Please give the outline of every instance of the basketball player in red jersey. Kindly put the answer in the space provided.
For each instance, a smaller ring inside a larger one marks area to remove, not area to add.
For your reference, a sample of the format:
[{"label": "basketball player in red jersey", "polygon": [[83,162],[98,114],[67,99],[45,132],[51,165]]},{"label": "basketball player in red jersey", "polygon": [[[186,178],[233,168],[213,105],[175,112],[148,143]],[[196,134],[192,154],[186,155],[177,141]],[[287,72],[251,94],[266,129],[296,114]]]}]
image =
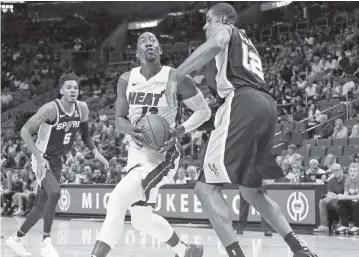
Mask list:
[{"label": "basketball player in red jersey", "polygon": [[[80,131],[83,142],[105,166],[108,169],[108,162],[99,152],[95,147],[94,143],[88,132],[88,121],[89,110],[86,103],[77,100],[79,92],[79,78],[73,74],[65,74],[59,79],[61,99],[57,99],[42,106],[35,115],[31,117],[21,130],[21,135],[32,154],[32,168],[41,187],[38,188],[37,195],[38,199],[35,207],[30,213],[21,227],[15,235],[6,240],[6,244],[17,254],[21,256],[28,256],[32,255],[25,250],[26,242],[22,239],[25,235],[38,221],[42,216],[44,220],[43,241],[42,240],[40,255],[44,257],[57,257],[59,256],[52,244],[50,236],[51,228],[56,206],[60,197],[60,190],[59,183],[61,175],[62,165],[62,156],[64,156],[69,152],[76,137],[76,133]],[[33,141],[32,134],[38,131],[38,137],[36,143]]]},{"label": "basketball player in red jersey", "polygon": [[149,150],[142,147],[142,135],[136,127],[137,122],[146,115],[151,113],[160,115],[167,120],[172,130],[172,137],[170,141],[174,142],[176,138],[197,128],[210,118],[211,112],[201,92],[196,88],[195,83],[191,77],[185,76],[178,82],[187,84],[184,90],[179,90],[177,95],[187,107],[193,111],[192,115],[180,125],[178,123],[178,108],[168,106],[164,92],[168,78],[173,71],[171,67],[161,65],[160,58],[162,51],[157,38],[153,33],[145,32],[138,37],[137,48],[137,56],[140,61],[141,65],[121,75],[118,81],[117,88],[118,95],[116,105],[116,129],[121,133],[131,135],[132,139],[129,145],[127,165],[129,169],[128,173],[118,184],[111,194],[107,207],[106,217],[90,257],[106,257],[117,241],[123,229],[126,210],[129,209],[131,214],[131,223],[133,227],[152,236],[159,241],[168,245],[175,252],[177,257],[201,257],[203,253],[203,245],[186,244],[182,242],[167,220],[153,212],[156,202],[159,188],[173,179],[179,165],[180,153],[176,147],[167,142],[165,149],[157,150]]},{"label": "basketball player in red jersey", "polygon": [[239,244],[228,215],[228,207],[221,191],[223,184],[230,183],[239,185],[241,194],[272,226],[284,239],[291,249],[295,257],[313,257],[317,255],[305,247],[294,233],[278,205],[259,189],[263,179],[275,179],[285,175],[271,154],[271,141],[274,136],[277,119],[276,103],[269,94],[264,78],[261,60],[256,49],[243,30],[236,28],[237,14],[232,5],[221,3],[214,6],[207,12],[205,28],[207,41],[197,48],[174,72],[168,82],[166,89],[166,97],[172,106],[176,106],[176,91],[187,85],[175,83],[179,78],[201,67],[215,59],[217,71],[216,78],[216,90],[224,102],[217,112],[214,124],[215,128],[212,132],[208,145],[202,172],[195,187],[195,191],[215,230],[230,257],[241,257],[245,256]]}]

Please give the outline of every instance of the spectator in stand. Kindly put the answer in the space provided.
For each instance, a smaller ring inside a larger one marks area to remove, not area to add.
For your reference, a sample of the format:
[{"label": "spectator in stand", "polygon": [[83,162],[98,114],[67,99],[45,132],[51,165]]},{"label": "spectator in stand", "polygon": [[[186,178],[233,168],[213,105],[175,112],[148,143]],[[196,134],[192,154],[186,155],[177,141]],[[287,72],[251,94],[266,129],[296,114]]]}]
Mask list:
[{"label": "spectator in stand", "polygon": [[295,154],[294,153],[292,157],[292,161],[291,165],[293,166],[295,164],[299,164],[297,165],[303,166],[303,161],[304,159],[300,154],[296,153]]},{"label": "spectator in stand", "polygon": [[284,81],[289,82],[290,82],[290,80],[293,74],[292,71],[291,61],[289,57],[285,59],[283,67],[281,73],[281,77],[282,77]]},{"label": "spectator in stand", "polygon": [[282,161],[281,164],[282,169],[285,175],[285,177],[278,179],[275,180],[275,182],[280,183],[290,182],[290,179],[287,178],[287,175],[291,173],[291,167],[289,163],[287,162],[289,161]]},{"label": "spectator in stand", "polygon": [[346,77],[345,80],[345,82],[342,87],[342,99],[346,101],[347,95],[349,92],[353,92],[353,91],[355,88],[355,84],[352,78],[350,77]]},{"label": "spectator in stand", "polygon": [[17,145],[13,143],[13,140],[8,140],[8,143],[3,146],[3,151],[1,151],[5,154],[10,154],[15,153],[16,149],[17,149]]},{"label": "spectator in stand", "polygon": [[92,173],[90,172],[85,172],[81,174],[81,178],[80,183],[83,184],[92,184],[93,182],[91,181],[92,177]]},{"label": "spectator in stand", "polygon": [[332,98],[335,99],[340,99],[342,95],[343,89],[341,85],[340,86],[339,78],[334,78],[333,83],[333,89]]},{"label": "spectator in stand", "polygon": [[117,179],[119,179],[116,173],[118,173],[113,169],[109,169],[106,174],[106,179],[105,183],[108,184],[116,184],[119,180]]},{"label": "spectator in stand", "polygon": [[180,167],[177,172],[177,181],[176,179],[175,184],[187,184],[186,176],[186,172],[184,167]]},{"label": "spectator in stand", "polygon": [[305,89],[307,86],[307,81],[305,79],[305,75],[298,75],[297,78],[298,76],[298,80],[296,82],[298,86],[299,89],[301,90],[305,90]]},{"label": "spectator in stand", "polygon": [[92,173],[92,169],[91,165],[87,164],[86,163],[83,167],[83,172],[86,173],[91,173],[92,175],[93,171]]},{"label": "spectator in stand", "polygon": [[320,59],[320,56],[317,54],[315,54],[313,60],[313,62],[311,66],[312,70],[317,78],[319,76],[324,72],[324,68],[325,68],[323,64]]},{"label": "spectator in stand", "polygon": [[314,136],[314,138],[320,139],[321,138],[328,138],[333,134],[334,130],[334,129],[330,122],[327,122],[327,115],[324,115],[324,114],[320,116],[320,123],[321,125],[315,129]]},{"label": "spectator in stand", "polygon": [[14,196],[14,202],[17,202],[18,210],[12,215],[17,216],[23,216],[29,213],[31,210],[34,204],[36,191],[37,191],[37,181],[35,177],[35,173],[30,171],[28,181],[24,185],[25,189],[23,193],[16,193]]},{"label": "spectator in stand", "polygon": [[317,107],[315,103],[311,103],[309,106],[307,116],[308,114],[308,127],[312,127],[320,123],[320,116],[321,112],[320,111]]},{"label": "spectator in stand", "polygon": [[283,161],[283,157],[281,156],[277,156],[276,159],[277,164],[280,166],[281,166]]},{"label": "spectator in stand", "polygon": [[291,165],[293,162],[293,155],[294,155],[297,148],[297,146],[293,144],[292,144],[288,146],[288,153],[284,158],[282,162],[287,162]]},{"label": "spectator in stand", "polygon": [[91,181],[96,184],[101,184],[106,182],[106,178],[104,176],[103,177],[99,168],[95,168],[93,178],[92,177]]},{"label": "spectator in stand", "polygon": [[312,182],[310,178],[306,176],[303,166],[302,166],[298,163],[296,163],[292,165],[292,167],[291,172],[286,176],[290,181],[290,183],[293,183],[298,184],[304,182]]},{"label": "spectator in stand", "polygon": [[353,163],[359,163],[359,153],[356,153],[353,157]]},{"label": "spectator in stand", "polygon": [[8,188],[9,182],[8,184],[9,177],[8,179],[6,172],[5,174],[4,169],[1,169],[1,200],[2,215],[3,213],[3,206],[7,205],[6,204],[6,201],[4,197],[5,193],[7,193],[9,192]]},{"label": "spectator in stand", "polygon": [[283,160],[281,164],[281,166],[285,175],[286,175],[291,172],[291,166],[289,162],[284,160]]},{"label": "spectator in stand", "polygon": [[300,121],[306,118],[306,114],[305,110],[301,105],[297,105],[296,107],[296,111],[293,114],[293,120],[296,121]]},{"label": "spectator in stand", "polygon": [[333,131],[332,139],[337,139],[346,138],[348,135],[348,130],[344,125],[342,120],[341,119],[337,119],[335,122],[334,133]]},{"label": "spectator in stand", "polygon": [[328,154],[325,159],[324,163],[323,170],[327,173],[332,173],[333,168],[336,163],[336,159],[334,155],[332,154]]},{"label": "spectator in stand", "polygon": [[327,72],[332,72],[334,70],[338,69],[338,64],[337,60],[333,58],[333,57],[330,53],[327,57],[327,61],[326,61],[324,70]]},{"label": "spectator in stand", "polygon": [[350,137],[351,138],[359,138],[359,114],[357,114],[355,115],[357,123],[353,126],[352,131]]},{"label": "spectator in stand", "polygon": [[344,185],[347,177],[344,173],[342,168],[340,164],[334,164],[332,169],[333,177],[328,180],[327,187],[328,192],[325,196],[325,198],[321,199],[319,203],[319,211],[320,225],[312,231],[315,232],[329,232],[328,223],[328,211],[336,212],[338,200],[336,196],[344,193]]},{"label": "spectator in stand", "polygon": [[3,210],[3,211],[2,215],[9,215],[13,213],[14,209],[16,206],[13,205],[13,198],[16,193],[20,193],[23,192],[23,183],[21,182],[17,173],[10,173],[9,172],[8,177],[11,177],[11,181],[10,179],[8,183],[8,188],[6,192],[4,194],[4,198],[6,202],[6,204]]},{"label": "spectator in stand", "polygon": [[3,109],[3,110],[8,108],[12,103],[13,98],[11,94],[9,89],[6,87],[2,90],[1,95],[1,105]]},{"label": "spectator in stand", "polygon": [[307,87],[306,86],[305,91],[308,97],[308,99],[312,99],[316,100],[318,98],[319,94],[318,85],[315,83],[313,78],[309,78],[308,80]]},{"label": "spectator in stand", "polygon": [[[352,163],[349,167],[349,176],[345,182],[344,189],[344,194],[339,194],[337,198],[339,200],[337,204],[337,211],[341,221],[341,225],[336,230],[337,233],[340,233],[346,230],[350,231],[350,233],[355,233],[359,231],[359,163]],[[353,216],[353,223],[354,221],[353,227],[349,230],[349,216]]]},{"label": "spectator in stand", "polygon": [[309,162],[309,169],[307,170],[307,174],[311,173],[322,174],[327,173],[324,170],[319,167],[319,163],[317,159],[311,159]]},{"label": "spectator in stand", "polygon": [[197,168],[193,166],[188,166],[186,171],[187,173],[187,183],[192,183],[196,182],[198,178],[197,175],[198,175],[197,172]]}]

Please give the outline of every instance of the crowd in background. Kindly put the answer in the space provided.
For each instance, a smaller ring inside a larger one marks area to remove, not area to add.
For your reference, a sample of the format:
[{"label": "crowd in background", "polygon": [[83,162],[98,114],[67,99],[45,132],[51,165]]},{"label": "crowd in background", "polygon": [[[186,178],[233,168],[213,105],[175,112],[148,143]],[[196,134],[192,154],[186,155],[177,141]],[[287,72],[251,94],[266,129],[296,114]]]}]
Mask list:
[{"label": "crowd in background", "polygon": [[[71,151],[65,158],[61,183],[118,183],[126,173],[128,137],[117,133],[114,126],[116,91],[116,77],[135,65],[133,53],[136,35],[142,31],[129,32],[124,63],[115,73],[110,74],[97,64],[80,60],[80,69],[62,59],[56,48],[71,49],[75,52],[91,51],[99,46],[109,28],[107,17],[103,14],[71,15],[63,19],[40,20],[36,17],[29,17],[21,13],[2,15],[2,43],[1,74],[2,88],[1,101],[3,112],[49,90],[56,86],[58,76],[65,71],[74,70],[81,77],[80,90],[80,99],[87,102],[91,111],[89,120],[90,132],[100,152],[109,160],[110,169],[105,171],[101,165],[86,148],[78,136]],[[270,92],[278,104],[279,116],[278,124],[308,119],[305,124],[306,128],[318,126],[308,137],[318,139],[359,138],[359,116],[357,112],[359,105],[355,100],[359,93],[359,34],[357,28],[348,24],[341,26],[332,24],[317,31],[297,32],[265,40],[253,39],[263,62],[265,79],[269,86]],[[11,138],[1,138],[1,190],[4,202],[3,213],[14,213],[13,207],[17,208],[17,214],[22,215],[27,213],[33,203],[32,196],[36,188],[36,183],[31,171],[30,154],[19,134]],[[170,17],[155,31],[159,36],[160,41],[171,46],[164,49],[162,59],[163,65],[178,66],[198,44],[197,40],[201,40],[204,15],[194,12],[182,17]],[[331,167],[336,163],[336,156],[327,155],[323,164],[316,159],[307,160],[296,151],[297,146],[289,144],[287,156],[277,156],[277,163],[282,166],[286,176],[280,182],[303,183],[307,182],[324,183],[333,175]],[[179,142],[183,158],[181,166],[173,182],[177,184],[189,183],[196,180],[205,146],[209,136],[209,131],[196,131],[181,138]],[[350,127],[345,125],[345,115],[335,120],[335,124],[327,123],[328,115],[322,115],[325,104],[353,101],[353,111],[349,115],[349,119],[356,120]],[[197,85],[203,92],[209,105],[214,109],[220,104],[217,97],[210,88],[212,82],[208,79],[205,68],[191,74]],[[190,111],[182,108],[182,122],[190,115]],[[351,155],[353,163],[359,163],[358,153]]]}]

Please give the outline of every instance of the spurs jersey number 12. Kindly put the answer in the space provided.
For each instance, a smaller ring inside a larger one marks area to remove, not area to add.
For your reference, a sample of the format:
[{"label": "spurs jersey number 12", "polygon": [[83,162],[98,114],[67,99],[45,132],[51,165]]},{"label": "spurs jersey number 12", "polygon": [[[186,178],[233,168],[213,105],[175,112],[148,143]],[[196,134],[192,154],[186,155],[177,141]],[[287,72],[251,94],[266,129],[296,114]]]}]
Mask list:
[{"label": "spurs jersey number 12", "polygon": [[167,66],[163,66],[160,72],[148,80],[140,73],[140,67],[133,68],[130,73],[126,94],[129,107],[129,111],[128,118],[132,125],[136,125],[139,120],[146,115],[151,114],[156,114],[160,115],[166,119],[170,125],[171,128],[174,128],[177,114],[177,108],[168,106],[165,94],[166,86],[170,72],[172,68]]}]

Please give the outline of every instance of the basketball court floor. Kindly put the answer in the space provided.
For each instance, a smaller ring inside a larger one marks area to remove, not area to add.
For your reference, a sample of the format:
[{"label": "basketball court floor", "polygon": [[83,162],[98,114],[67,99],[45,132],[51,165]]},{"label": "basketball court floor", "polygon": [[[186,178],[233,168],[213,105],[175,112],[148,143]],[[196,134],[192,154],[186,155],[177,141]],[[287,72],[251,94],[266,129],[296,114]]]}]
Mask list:
[{"label": "basketball court floor", "polygon": [[[101,226],[101,222],[93,220],[55,220],[53,225],[52,236],[53,242],[61,257],[89,257]],[[130,224],[126,222],[123,233],[115,247],[112,251],[109,256],[114,257],[174,257],[174,253],[168,249],[166,245],[160,244],[149,236],[138,231],[132,228]],[[299,235],[318,255],[318,257],[359,257],[359,236],[347,237],[349,236],[329,236]],[[245,235],[238,235],[238,238],[248,257],[291,257],[292,255],[281,238],[276,234],[272,237],[264,237],[263,233],[257,232],[245,232]],[[174,225],[175,230],[177,231],[183,241],[191,243],[202,243],[204,246],[204,257],[210,257],[227,256],[225,251],[212,229],[182,225]],[[16,256],[6,245],[4,241],[7,237],[15,233],[25,219],[19,218],[1,217],[1,257],[14,257]],[[29,233],[25,238],[29,245],[29,249],[33,257],[39,256],[39,248],[42,237],[42,227],[43,221],[41,220]]]}]

